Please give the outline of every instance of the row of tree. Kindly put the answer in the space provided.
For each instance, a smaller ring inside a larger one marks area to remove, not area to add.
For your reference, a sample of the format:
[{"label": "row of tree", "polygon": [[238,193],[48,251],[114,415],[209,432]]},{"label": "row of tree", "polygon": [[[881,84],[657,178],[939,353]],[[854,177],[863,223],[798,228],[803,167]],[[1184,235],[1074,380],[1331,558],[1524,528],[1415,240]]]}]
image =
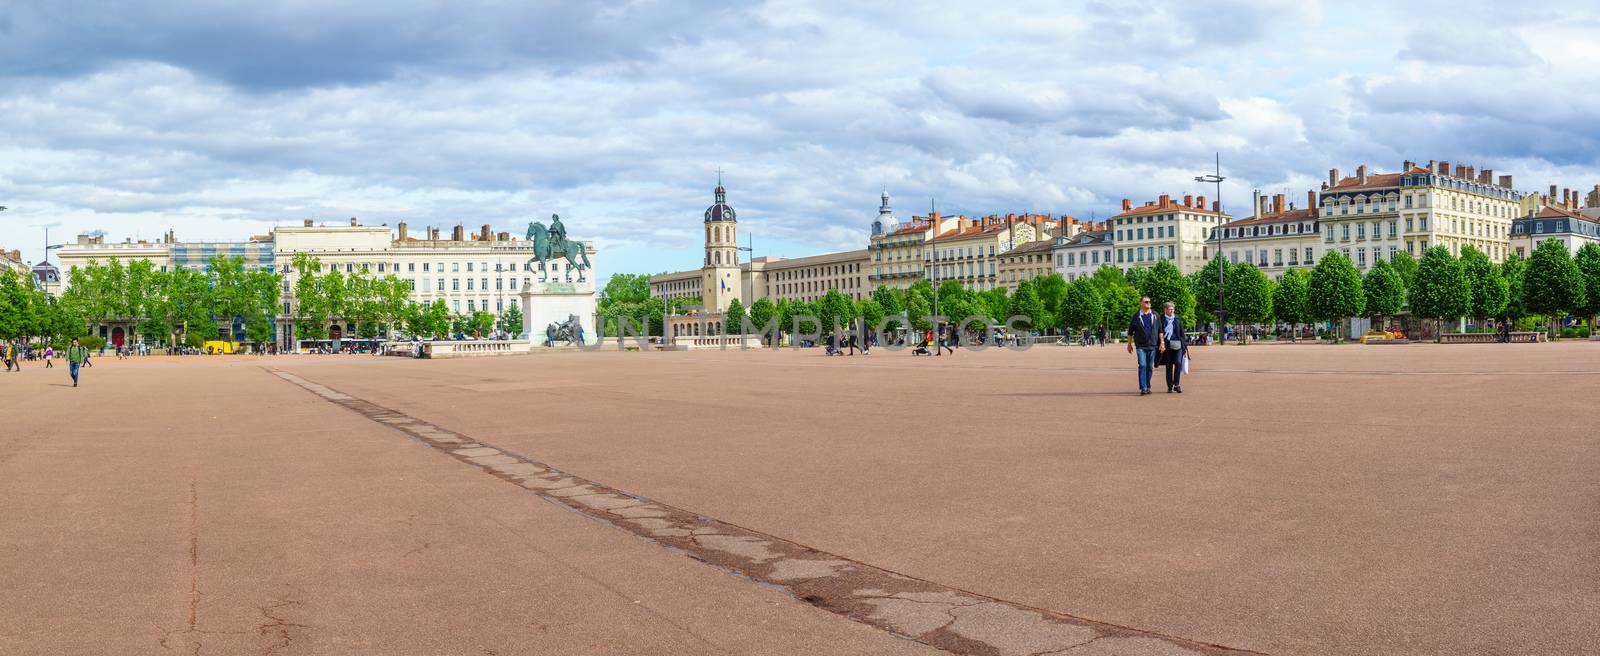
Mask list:
[{"label": "row of tree", "polygon": [[[148,260],[93,262],[70,270],[61,298],[51,298],[33,287],[26,278],[11,271],[0,277],[0,339],[65,339],[87,335],[91,327],[113,323],[126,324],[149,344],[199,344],[211,339],[240,340],[263,343],[271,340],[284,286],[282,275],[270,269],[249,269],[242,258],[217,255],[209,260],[204,271],[181,268],[161,270]],[[402,327],[409,335],[441,338],[466,335],[485,336],[497,330],[520,336],[524,324],[519,304],[513,304],[498,316],[485,309],[463,314],[452,313],[441,299],[429,304],[412,304],[410,282],[393,275],[375,277],[363,272],[324,271],[320,259],[300,253],[291,262],[297,273],[292,319],[299,339],[326,339],[332,324],[352,324],[358,336],[365,338],[393,335]]]},{"label": "row of tree", "polygon": [[[1156,309],[1170,301],[1189,325],[1214,322],[1219,278],[1224,290],[1222,309],[1230,325],[1287,324],[1294,334],[1300,325],[1362,317],[1380,321],[1405,313],[1441,324],[1460,318],[1474,318],[1481,326],[1491,319],[1511,322],[1533,316],[1547,317],[1553,327],[1566,315],[1590,318],[1600,315],[1600,245],[1588,244],[1573,258],[1559,241],[1547,240],[1526,260],[1514,255],[1498,266],[1474,247],[1464,247],[1459,258],[1440,245],[1426,250],[1420,261],[1405,253],[1377,262],[1364,276],[1344,254],[1330,251],[1312,269],[1290,269],[1276,282],[1251,263],[1231,264],[1219,257],[1188,277],[1167,260],[1125,272],[1113,265],[1104,265],[1092,275],[1068,283],[1057,273],[1021,281],[1013,293],[1003,288],[975,291],[949,280],[937,287],[923,280],[906,289],[877,287],[868,298],[855,301],[834,289],[815,301],[758,299],[748,307],[735,299],[722,319],[729,332],[738,332],[746,315],[757,328],[776,317],[780,331],[792,331],[794,316],[817,317],[824,333],[862,317],[875,326],[885,317],[904,316],[913,328],[929,330],[933,313],[954,321],[977,317],[1001,324],[1016,316],[1028,317],[1033,332],[1073,331],[1108,326],[1115,334],[1133,318],[1140,296],[1150,296]],[[607,286],[620,302],[612,306],[639,325],[649,320],[655,335],[664,309],[659,298],[651,302],[646,276]]]}]

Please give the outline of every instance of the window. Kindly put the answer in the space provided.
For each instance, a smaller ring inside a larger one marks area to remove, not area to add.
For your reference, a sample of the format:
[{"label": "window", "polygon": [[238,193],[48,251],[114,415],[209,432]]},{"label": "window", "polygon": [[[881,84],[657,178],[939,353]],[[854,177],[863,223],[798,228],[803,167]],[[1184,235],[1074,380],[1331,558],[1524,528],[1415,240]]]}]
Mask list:
[{"label": "window", "polygon": [[1304,264],[1309,265],[1314,263],[1313,249],[1310,247],[1306,247],[1304,250]]},{"label": "window", "polygon": [[460,272],[460,262],[452,262],[451,265],[451,272]]},{"label": "window", "polygon": [[481,285],[480,289],[488,290],[489,286],[489,278],[481,278]]},{"label": "window", "polygon": [[[473,268],[473,263],[469,262],[467,263],[466,264],[466,271],[471,273],[474,269]],[[469,300],[469,307],[471,302]]]},{"label": "window", "polygon": [[[452,291],[460,291],[460,280],[457,278],[451,278],[451,287]],[[470,284],[470,278],[469,281]]]},{"label": "window", "polygon": [[1356,240],[1360,241],[1365,240],[1366,232],[1366,223],[1356,223]]},{"label": "window", "polygon": [[[476,310],[475,301],[470,299],[467,302],[468,312],[475,312]],[[470,269],[470,263],[469,266]]]},{"label": "window", "polygon": [[[407,272],[412,273],[416,271],[415,263],[407,263]],[[424,264],[424,271],[426,271],[426,264]]]},{"label": "window", "polygon": [[1397,247],[1393,245],[1388,247],[1388,259],[1393,260],[1397,253]]},{"label": "window", "polygon": [[1350,228],[1349,224],[1341,224],[1341,241],[1350,241]]},{"label": "window", "polygon": [[445,279],[441,278],[437,282],[437,291],[441,292],[445,291]]}]

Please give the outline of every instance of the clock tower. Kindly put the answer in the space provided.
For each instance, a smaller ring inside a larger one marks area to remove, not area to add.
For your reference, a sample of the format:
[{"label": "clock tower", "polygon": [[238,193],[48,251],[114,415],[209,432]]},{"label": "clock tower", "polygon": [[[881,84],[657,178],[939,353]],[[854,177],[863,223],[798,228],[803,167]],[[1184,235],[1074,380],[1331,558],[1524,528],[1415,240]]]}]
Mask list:
[{"label": "clock tower", "polygon": [[740,299],[742,304],[747,302],[742,296],[742,276],[738,261],[736,212],[726,201],[726,191],[722,185],[720,171],[718,185],[714,191],[714,203],[704,212],[705,244],[705,259],[702,278],[702,301],[709,312],[725,312],[733,299]]}]

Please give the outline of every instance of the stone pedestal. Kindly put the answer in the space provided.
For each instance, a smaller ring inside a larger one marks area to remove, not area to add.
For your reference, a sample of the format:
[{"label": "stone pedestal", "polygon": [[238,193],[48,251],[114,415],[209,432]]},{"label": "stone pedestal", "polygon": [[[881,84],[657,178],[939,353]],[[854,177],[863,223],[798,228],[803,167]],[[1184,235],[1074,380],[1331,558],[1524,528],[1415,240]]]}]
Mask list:
[{"label": "stone pedestal", "polygon": [[593,345],[600,337],[595,328],[596,296],[591,270],[585,272],[587,280],[577,282],[575,273],[571,283],[552,275],[548,281],[532,280],[519,294],[524,321],[525,332],[521,337],[530,341],[534,349],[546,347],[546,329],[549,324],[565,322],[571,314],[578,316],[584,331],[585,342]]}]

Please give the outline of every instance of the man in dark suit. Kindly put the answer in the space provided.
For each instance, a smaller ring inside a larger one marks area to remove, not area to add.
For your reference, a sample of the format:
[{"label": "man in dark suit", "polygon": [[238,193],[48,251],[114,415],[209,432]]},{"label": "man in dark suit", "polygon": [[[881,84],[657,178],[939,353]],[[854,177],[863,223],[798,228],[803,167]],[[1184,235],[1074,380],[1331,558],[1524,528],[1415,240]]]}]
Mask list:
[{"label": "man in dark suit", "polygon": [[1160,340],[1160,322],[1151,309],[1151,299],[1146,296],[1141,298],[1139,311],[1134,315],[1127,329],[1129,353],[1137,355],[1140,395],[1151,394],[1150,382]]},{"label": "man in dark suit", "polygon": [[1169,393],[1182,393],[1180,381],[1182,372],[1183,358],[1187,358],[1187,337],[1180,317],[1175,315],[1175,307],[1173,303],[1165,302],[1163,313],[1158,319],[1159,338],[1158,343],[1158,363],[1165,366],[1165,376]]}]

